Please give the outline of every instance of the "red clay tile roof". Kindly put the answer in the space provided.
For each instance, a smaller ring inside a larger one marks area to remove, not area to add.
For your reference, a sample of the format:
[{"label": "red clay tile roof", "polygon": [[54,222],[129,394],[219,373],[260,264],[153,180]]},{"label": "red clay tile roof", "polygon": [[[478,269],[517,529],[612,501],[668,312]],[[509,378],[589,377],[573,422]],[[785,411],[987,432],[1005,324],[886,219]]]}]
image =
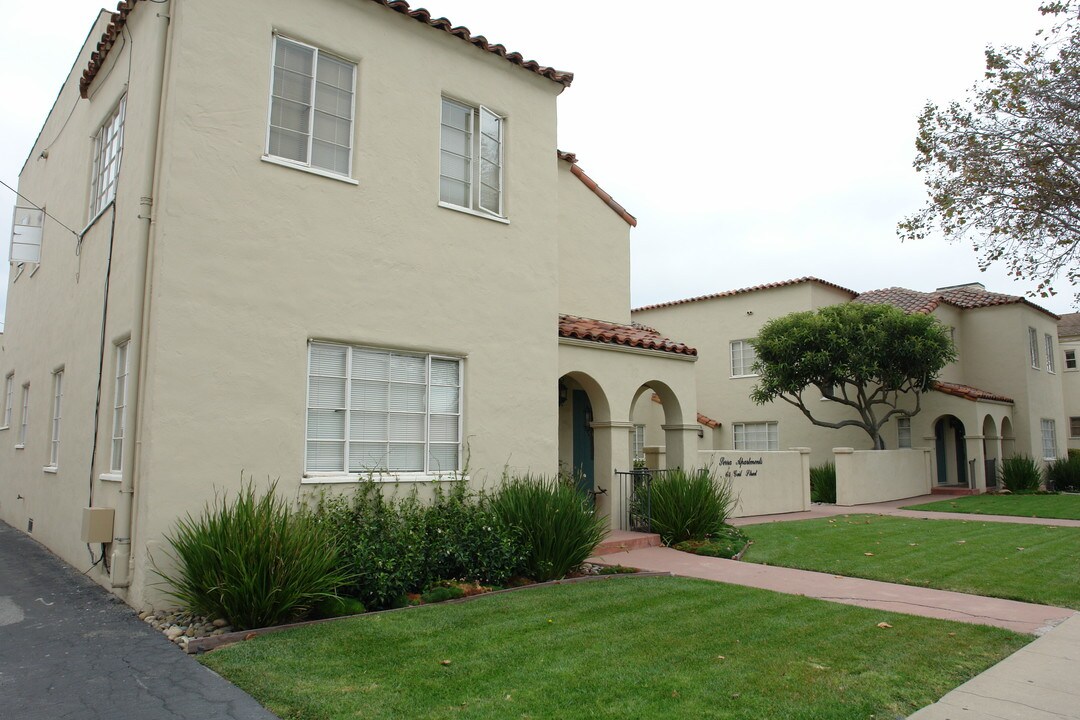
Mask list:
[{"label": "red clay tile roof", "polygon": [[[482,35],[474,35],[464,26],[455,26],[445,18],[432,18],[430,12],[423,8],[412,9],[405,0],[371,0],[383,6],[462,39],[483,50],[499,56],[514,64],[536,73],[566,87],[570,86],[574,76],[572,72],[560,71],[540,64],[533,60],[526,60],[520,53],[508,51],[504,45],[491,43]],[[87,91],[99,71],[127,21],[127,17],[140,0],[123,0],[119,4],[105,32],[102,36],[80,80],[80,92],[83,98],[87,97]]]},{"label": "red clay tile roof", "polygon": [[[697,415],[697,422],[713,429],[720,428],[721,423],[699,412]],[[654,393],[652,395],[652,401],[662,405],[662,401],[658,394]]]},{"label": "red clay tile roof", "polygon": [[857,296],[856,292],[833,283],[816,278],[807,276],[795,279],[765,284],[701,296],[655,304],[635,308],[630,312],[636,312],[673,306],[700,301],[729,297],[742,294],[812,282],[848,293],[853,297]]},{"label": "red clay tile roof", "polygon": [[672,353],[693,356],[697,356],[697,350],[684,344],[662,336],[654,330],[638,325],[626,325],[569,315],[559,315],[559,337],[576,339]]},{"label": "red clay tile roof", "polygon": [[975,388],[971,386],[941,381],[934,381],[932,385],[932,389],[946,394],[955,396],[974,401],[983,400],[988,400],[1009,403],[1013,403],[1012,399],[1004,396]]},{"label": "red clay tile roof", "polygon": [[571,172],[576,176],[594,193],[632,227],[636,227],[637,219],[627,211],[605,191],[601,188],[587,175],[581,169],[577,164],[576,154],[557,150],[559,158],[571,163]]},{"label": "red clay tile roof", "polygon": [[1058,316],[1020,296],[990,292],[978,286],[961,286],[950,288],[944,288],[930,292],[923,292],[897,287],[875,290],[860,294],[852,302],[872,304],[890,304],[909,313],[929,314],[942,303],[952,305],[961,309],[972,309],[1013,304],[1024,304],[1050,316],[1057,320]]},{"label": "red clay tile roof", "polygon": [[1058,333],[1059,337],[1065,337],[1080,336],[1080,313],[1070,313],[1062,315],[1058,323]]}]

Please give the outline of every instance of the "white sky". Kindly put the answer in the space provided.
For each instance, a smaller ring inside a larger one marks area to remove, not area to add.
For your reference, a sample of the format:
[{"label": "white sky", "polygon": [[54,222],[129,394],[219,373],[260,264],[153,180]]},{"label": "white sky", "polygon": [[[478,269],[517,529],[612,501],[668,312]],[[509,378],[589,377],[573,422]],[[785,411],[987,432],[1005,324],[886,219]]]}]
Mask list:
[{"label": "white sky", "polygon": [[[635,0],[547,0],[543,3],[500,0],[430,0],[429,10],[543,64],[575,72],[575,82],[559,98],[559,147],[577,153],[582,168],[640,220],[632,235],[632,299],[634,306],[811,275],[860,291],[897,285],[922,290],[980,280],[993,291],[1022,294],[1034,284],[1012,281],[1000,266],[980,274],[971,247],[934,239],[900,244],[895,223],[921,206],[926,192],[912,167],[917,118],[927,99],[940,103],[959,98],[982,74],[985,45],[1028,44],[1044,21],[1037,11],[1039,0],[909,0],[898,4],[862,0],[664,3]],[[101,5],[100,0],[51,0],[47,4],[7,2],[0,37],[0,86],[6,95],[0,119],[0,179],[12,184]],[[14,195],[0,186],[1,278],[6,288],[6,257]],[[1062,286],[1057,297],[1034,301],[1058,313],[1071,312],[1072,288]]]}]

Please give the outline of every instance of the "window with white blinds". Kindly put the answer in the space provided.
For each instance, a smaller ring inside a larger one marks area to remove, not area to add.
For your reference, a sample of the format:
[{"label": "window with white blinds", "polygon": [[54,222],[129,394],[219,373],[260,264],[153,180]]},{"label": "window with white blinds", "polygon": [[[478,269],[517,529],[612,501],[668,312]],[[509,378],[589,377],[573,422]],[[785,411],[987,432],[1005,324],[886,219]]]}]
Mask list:
[{"label": "window with white blinds", "polygon": [[461,424],[461,363],[460,359],[313,342],[309,346],[309,369],[306,449],[306,473],[446,473],[460,470]]}]

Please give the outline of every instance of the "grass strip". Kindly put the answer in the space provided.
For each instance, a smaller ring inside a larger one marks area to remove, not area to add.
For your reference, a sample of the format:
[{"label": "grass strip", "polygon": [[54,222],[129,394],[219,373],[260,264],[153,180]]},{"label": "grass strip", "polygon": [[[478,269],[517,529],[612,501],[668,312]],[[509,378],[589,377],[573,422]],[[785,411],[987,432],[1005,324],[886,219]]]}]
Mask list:
[{"label": "grass strip", "polygon": [[1031,495],[983,495],[962,497],[905,507],[904,509],[911,510],[1044,518],[1080,520],[1080,495],[1070,494]]}]

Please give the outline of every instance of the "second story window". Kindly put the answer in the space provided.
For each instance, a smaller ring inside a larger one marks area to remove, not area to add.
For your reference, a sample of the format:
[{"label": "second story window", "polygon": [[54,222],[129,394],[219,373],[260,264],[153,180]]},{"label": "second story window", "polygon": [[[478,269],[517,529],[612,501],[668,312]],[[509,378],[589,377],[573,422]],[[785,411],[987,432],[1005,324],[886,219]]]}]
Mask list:
[{"label": "second story window", "polygon": [[1035,369],[1040,369],[1039,345],[1038,342],[1037,331],[1032,327],[1028,327],[1029,343],[1029,347],[1031,367]]},{"label": "second story window", "polygon": [[10,427],[13,409],[14,385],[14,373],[11,373],[6,376],[4,394],[4,408],[2,422],[2,428],[6,428]]},{"label": "second story window", "polygon": [[1045,341],[1046,365],[1047,372],[1055,373],[1055,357],[1053,336],[1050,334],[1045,334]]},{"label": "second story window", "polygon": [[354,102],[356,65],[299,42],[275,36],[270,113],[267,138],[267,155],[298,165],[345,176],[351,175],[351,147],[353,135]]},{"label": "second story window", "polygon": [[126,101],[126,95],[102,125],[95,138],[94,166],[90,207],[89,213],[91,220],[102,212],[115,197],[123,144]]},{"label": "second story window", "polygon": [[736,377],[755,376],[753,366],[756,361],[756,353],[751,343],[747,340],[739,340],[730,342],[731,370],[731,376]]},{"label": "second story window", "polygon": [[1076,349],[1069,349],[1064,351],[1065,363],[1065,369],[1074,371],[1078,369],[1076,353]]},{"label": "second story window", "polygon": [[441,123],[440,202],[450,205],[477,211],[503,218],[503,139],[505,119],[484,107],[472,107],[444,98],[442,102]]}]

